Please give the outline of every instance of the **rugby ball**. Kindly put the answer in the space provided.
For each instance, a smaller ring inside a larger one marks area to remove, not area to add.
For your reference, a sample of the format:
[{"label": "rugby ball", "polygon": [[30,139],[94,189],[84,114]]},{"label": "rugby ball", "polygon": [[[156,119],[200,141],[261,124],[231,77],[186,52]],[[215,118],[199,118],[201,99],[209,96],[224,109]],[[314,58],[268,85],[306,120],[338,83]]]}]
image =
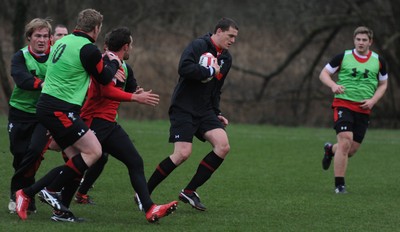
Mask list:
[{"label": "rugby ball", "polygon": [[199,63],[201,66],[206,67],[211,66],[216,59],[215,58],[211,53],[207,52],[207,53],[202,54],[200,58]]}]

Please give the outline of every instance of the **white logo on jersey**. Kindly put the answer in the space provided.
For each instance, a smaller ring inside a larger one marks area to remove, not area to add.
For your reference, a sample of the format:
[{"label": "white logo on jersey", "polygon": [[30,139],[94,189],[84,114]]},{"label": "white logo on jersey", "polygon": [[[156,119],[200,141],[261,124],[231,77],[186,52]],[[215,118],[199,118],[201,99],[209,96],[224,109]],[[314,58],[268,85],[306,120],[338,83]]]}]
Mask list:
[{"label": "white logo on jersey", "polygon": [[11,132],[12,128],[14,127],[12,123],[9,124],[9,128],[8,132]]}]

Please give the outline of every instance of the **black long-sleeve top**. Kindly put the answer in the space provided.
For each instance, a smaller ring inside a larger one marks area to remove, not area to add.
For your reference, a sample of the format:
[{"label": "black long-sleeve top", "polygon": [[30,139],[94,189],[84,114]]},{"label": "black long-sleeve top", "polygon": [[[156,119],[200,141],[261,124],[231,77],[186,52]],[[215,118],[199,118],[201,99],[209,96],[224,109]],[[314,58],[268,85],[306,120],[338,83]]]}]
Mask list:
[{"label": "black long-sleeve top", "polygon": [[[218,51],[211,39],[211,34],[209,33],[193,41],[186,47],[181,56],[178,69],[179,76],[179,81],[174,90],[171,101],[170,112],[176,110],[190,113],[194,116],[200,116],[212,109],[216,114],[220,114],[219,102],[220,102],[221,89],[224,83],[226,77],[231,67],[232,62],[232,58],[230,54],[227,50]],[[208,52],[211,53],[218,59],[218,63],[220,66],[220,71],[219,75],[215,75],[210,79],[210,72],[209,68],[201,66],[199,62],[201,55]]]}]

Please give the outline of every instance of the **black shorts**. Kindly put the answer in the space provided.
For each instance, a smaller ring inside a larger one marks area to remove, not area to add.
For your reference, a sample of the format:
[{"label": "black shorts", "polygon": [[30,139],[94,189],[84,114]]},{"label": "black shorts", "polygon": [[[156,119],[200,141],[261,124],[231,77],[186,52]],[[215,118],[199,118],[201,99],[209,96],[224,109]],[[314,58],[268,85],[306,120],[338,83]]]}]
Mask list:
[{"label": "black shorts", "polygon": [[359,113],[343,107],[334,108],[334,129],[336,130],[336,134],[341,133],[339,132],[349,131],[353,132],[353,140],[361,144],[363,140],[369,125],[369,115],[367,114]]},{"label": "black shorts", "polygon": [[42,94],[37,105],[37,115],[40,123],[42,123],[50,132],[52,136],[57,143],[63,150],[68,147],[72,145],[84,135],[89,129],[88,127],[80,117],[79,112],[79,106],[73,105],[45,94]]},{"label": "black shorts", "polygon": [[[108,137],[112,136],[114,132],[120,130],[121,127],[115,122],[111,122],[101,118],[93,118],[89,125],[88,125],[90,128],[95,134],[100,143],[102,143],[108,139]],[[88,121],[85,122],[88,123]]]},{"label": "black shorts", "polygon": [[201,141],[205,142],[204,135],[207,131],[218,128],[224,129],[222,122],[218,118],[214,111],[209,111],[201,117],[194,117],[190,114],[185,112],[178,112],[174,111],[169,114],[170,120],[170,133],[169,142],[173,143],[178,142],[188,142],[193,143],[193,137],[195,136]]},{"label": "black shorts", "polygon": [[[23,123],[15,122],[9,122],[9,132],[10,150],[13,156],[13,166],[16,171],[21,168],[28,168],[31,166],[36,166],[34,165],[41,157],[42,153],[46,150],[49,139],[47,133],[47,129],[43,125],[38,122],[21,122]],[[36,173],[34,171],[32,174]]]},{"label": "black shorts", "polygon": [[93,118],[90,125],[91,130],[93,130],[95,134],[102,146],[103,153],[107,153],[114,157],[126,165],[129,170],[135,170],[135,172],[139,172],[139,170],[143,170],[143,160],[138,152],[129,136],[119,124],[115,122],[108,121],[104,119],[100,118]]}]

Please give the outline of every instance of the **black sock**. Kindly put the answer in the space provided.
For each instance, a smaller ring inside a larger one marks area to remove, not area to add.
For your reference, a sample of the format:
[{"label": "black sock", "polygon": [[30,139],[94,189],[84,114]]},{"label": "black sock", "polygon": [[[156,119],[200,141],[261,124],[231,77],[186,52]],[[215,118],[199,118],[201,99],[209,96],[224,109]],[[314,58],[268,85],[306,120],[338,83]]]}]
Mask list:
[{"label": "black sock", "polygon": [[35,195],[36,194],[45,187],[49,185],[59,174],[64,167],[64,165],[61,165],[51,170],[44,176],[32,185],[29,187],[23,189],[23,192],[28,196],[32,199]]},{"label": "black sock", "polygon": [[108,160],[108,154],[102,154],[101,158],[94,164],[89,168],[87,169],[85,174],[84,176],[84,180],[81,184],[78,190],[78,192],[82,194],[86,194],[103,171],[104,167]]},{"label": "black sock", "polygon": [[76,178],[78,178],[82,176],[84,172],[88,167],[84,161],[80,153],[79,155],[75,155],[72,159],[68,160],[59,175],[55,178],[51,184],[46,187],[50,191],[56,192],[60,192],[61,190],[68,181],[72,181]]},{"label": "black sock", "polygon": [[69,208],[70,206],[70,204],[74,196],[76,191],[78,188],[80,184],[81,177],[78,177],[71,181],[68,181],[65,185],[61,192],[61,202],[65,207]]},{"label": "black sock", "polygon": [[200,163],[198,167],[197,171],[185,189],[185,190],[196,191],[196,189],[205,183],[211,176],[214,172],[222,163],[224,159],[223,159],[218,156],[212,151],[210,153],[205,156],[205,157]]},{"label": "black sock", "polygon": [[147,184],[148,185],[149,193],[151,194],[158,184],[162,182],[177,166],[174,164],[170,158],[171,157],[168,157],[165,159],[159,164],[154,172],[150,178]]},{"label": "black sock", "polygon": [[344,177],[335,177],[335,186],[337,187],[342,185],[343,187],[345,184],[345,182]]}]

